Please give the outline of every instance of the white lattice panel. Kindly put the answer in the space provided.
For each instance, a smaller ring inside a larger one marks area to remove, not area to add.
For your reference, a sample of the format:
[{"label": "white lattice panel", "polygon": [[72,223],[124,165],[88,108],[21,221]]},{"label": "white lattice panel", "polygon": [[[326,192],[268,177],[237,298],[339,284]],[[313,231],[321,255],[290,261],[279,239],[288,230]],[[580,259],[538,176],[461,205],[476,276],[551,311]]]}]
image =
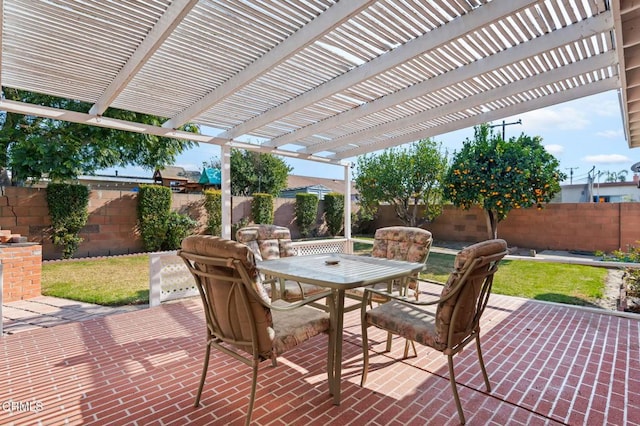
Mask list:
[{"label": "white lattice panel", "polygon": [[331,253],[345,253],[346,239],[336,239],[334,240],[322,240],[299,242],[292,243],[298,256]]},{"label": "white lattice panel", "polygon": [[194,279],[181,258],[177,255],[175,251],[170,252],[160,252],[150,254],[150,306],[158,306],[163,301],[195,296],[199,295]]},{"label": "white lattice panel", "polygon": [[[176,250],[168,252],[158,252],[150,254],[150,306],[156,306],[164,301],[199,295],[194,279],[181,258],[177,254]],[[294,242],[293,245],[298,255],[306,255],[332,253],[348,253],[346,239],[333,239],[298,242]]]}]

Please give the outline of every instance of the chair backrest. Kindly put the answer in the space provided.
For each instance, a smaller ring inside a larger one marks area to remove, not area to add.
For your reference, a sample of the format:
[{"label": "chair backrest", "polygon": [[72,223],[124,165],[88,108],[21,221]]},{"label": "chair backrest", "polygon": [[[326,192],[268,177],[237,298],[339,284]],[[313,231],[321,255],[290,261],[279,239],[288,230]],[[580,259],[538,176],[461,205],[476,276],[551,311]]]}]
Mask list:
[{"label": "chair backrest", "polygon": [[431,232],[417,227],[395,226],[390,227],[380,228],[376,230],[372,252],[372,256],[390,259],[417,262],[426,262],[433,241]]},{"label": "chair backrest", "polygon": [[507,253],[507,243],[501,239],[493,239],[474,244],[463,249],[455,258],[454,269],[443,289],[440,297],[441,301],[438,305],[436,315],[436,323],[437,341],[445,346],[447,350],[453,349],[479,330],[479,322],[488,300],[494,275],[497,270],[498,263]]},{"label": "chair backrest", "polygon": [[258,260],[270,260],[285,257],[295,256],[296,252],[292,245],[290,230],[285,227],[273,225],[259,224],[246,227],[239,229],[236,233],[236,240],[247,245],[251,249]]},{"label": "chair backrest", "polygon": [[204,307],[207,325],[210,335],[262,359],[270,358],[272,350],[272,334],[273,322],[269,306],[270,302],[256,267],[254,254],[246,245],[218,237],[206,235],[198,235],[185,238],[178,253],[184,260],[194,277],[200,293]]}]

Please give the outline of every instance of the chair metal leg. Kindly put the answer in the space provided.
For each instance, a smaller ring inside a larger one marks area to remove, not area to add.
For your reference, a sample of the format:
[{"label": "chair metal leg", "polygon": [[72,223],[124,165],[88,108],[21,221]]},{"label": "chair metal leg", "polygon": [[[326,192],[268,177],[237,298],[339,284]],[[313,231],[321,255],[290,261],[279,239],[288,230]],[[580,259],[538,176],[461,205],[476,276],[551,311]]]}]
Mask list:
[{"label": "chair metal leg", "polygon": [[448,355],[448,359],[449,371],[451,385],[459,416],[461,423],[463,426],[466,422],[462,408],[458,393],[457,388],[455,377],[453,361],[453,355]]},{"label": "chair metal leg", "polygon": [[368,344],[367,325],[363,320],[362,325],[362,337],[363,359],[363,367],[360,387],[364,387],[367,377],[368,370],[369,364],[369,349]]},{"label": "chair metal leg", "polygon": [[491,386],[489,380],[484,363],[480,344],[480,338],[478,334],[476,334],[476,347],[479,361],[485,382],[487,392],[491,392]]},{"label": "chair metal leg", "polygon": [[388,332],[387,335],[386,348],[386,352],[391,352],[392,342],[393,334],[390,332]]},{"label": "chair metal leg", "polygon": [[205,381],[209,363],[211,347],[211,339],[207,343],[205,353],[203,368],[200,382],[195,402],[194,407],[198,407],[200,402],[202,392]]},{"label": "chair metal leg", "polygon": [[259,360],[254,358],[252,368],[252,385],[251,389],[249,405],[245,425],[249,426],[251,422],[253,407],[254,407],[255,397],[257,385],[257,379]]},{"label": "chair metal leg", "polygon": [[417,351],[415,346],[415,342],[411,340],[407,339],[405,340],[404,359],[408,358],[409,346],[410,346],[413,348],[414,356],[418,357],[417,356]]}]

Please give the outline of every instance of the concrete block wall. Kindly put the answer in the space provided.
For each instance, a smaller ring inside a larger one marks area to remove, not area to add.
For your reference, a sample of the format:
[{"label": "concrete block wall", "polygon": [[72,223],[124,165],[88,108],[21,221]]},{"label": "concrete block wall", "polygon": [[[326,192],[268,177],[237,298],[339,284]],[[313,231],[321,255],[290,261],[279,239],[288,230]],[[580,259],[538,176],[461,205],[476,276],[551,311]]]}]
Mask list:
[{"label": "concrete block wall", "polygon": [[[542,210],[533,209],[513,210],[498,228],[499,237],[506,239],[510,245],[538,249],[610,251],[620,248],[626,249],[628,245],[640,245],[640,203],[558,203],[546,205]],[[96,190],[90,192],[88,224],[80,234],[84,240],[76,257],[111,255],[142,252],[142,244],[136,228],[137,197],[135,192],[112,190]],[[47,230],[50,225],[46,200],[46,189],[5,187],[0,194],[0,227],[28,237],[29,241],[42,244],[42,255],[45,260],[60,258],[60,252],[49,240]],[[484,212],[477,207],[464,212],[451,206],[445,206],[442,215],[425,227],[433,232],[435,239],[471,242],[487,239],[487,230]],[[204,232],[206,228],[206,214],[204,210],[202,194],[173,194],[172,206],[174,210],[187,214],[201,224],[197,232]],[[275,199],[273,223],[291,228],[293,238],[299,238],[299,233],[295,221],[295,199]],[[250,216],[251,197],[232,197],[232,223],[237,223],[241,218]],[[391,206],[382,206],[378,220],[372,224],[372,228],[400,224]],[[322,232],[322,207],[320,207],[317,224]]]},{"label": "concrete block wall", "polygon": [[[512,246],[531,248],[539,250],[576,250],[593,251],[600,250],[608,252],[619,249],[625,250],[630,246],[640,246],[640,203],[554,203],[546,205],[543,209],[515,209],[510,212],[507,218],[498,224],[498,237],[504,239]],[[432,232],[435,239],[455,241],[477,242],[488,238],[486,214],[476,206],[465,212],[450,205],[444,207],[443,213],[431,223],[423,226]],[[372,226],[376,227],[402,224],[395,216],[392,206],[381,206],[379,216]]]}]

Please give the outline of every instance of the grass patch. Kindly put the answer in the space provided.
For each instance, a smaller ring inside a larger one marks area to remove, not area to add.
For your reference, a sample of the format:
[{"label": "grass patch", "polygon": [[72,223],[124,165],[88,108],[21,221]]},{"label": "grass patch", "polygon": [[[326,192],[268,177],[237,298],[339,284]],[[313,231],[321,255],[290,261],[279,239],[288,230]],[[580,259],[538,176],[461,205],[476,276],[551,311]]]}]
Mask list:
[{"label": "grass patch", "polygon": [[[603,293],[607,271],[603,268],[579,265],[518,260],[503,260],[495,276],[492,291],[493,293],[538,300],[585,306],[593,306],[595,300],[603,297]],[[424,278],[444,282],[453,268],[454,256],[440,253],[431,253],[428,259],[426,272],[420,275]]]},{"label": "grass patch", "polygon": [[[149,255],[139,255],[80,261],[52,262],[43,264],[42,281],[42,293],[45,295],[98,304],[114,306],[132,304],[149,303]],[[577,265],[517,260],[504,260],[495,277],[493,288],[494,293],[568,304],[588,306],[593,305],[594,300],[602,297],[607,270],[603,268]],[[434,280],[442,282],[446,281],[453,266],[454,256],[446,254],[432,252],[428,257],[426,273],[421,274],[422,278]],[[360,249],[366,251],[366,243]],[[368,246],[369,253],[372,246]]]},{"label": "grass patch", "polygon": [[44,263],[42,269],[42,295],[57,297],[109,306],[148,303],[149,299],[149,255],[132,256],[114,257],[101,259]]}]

